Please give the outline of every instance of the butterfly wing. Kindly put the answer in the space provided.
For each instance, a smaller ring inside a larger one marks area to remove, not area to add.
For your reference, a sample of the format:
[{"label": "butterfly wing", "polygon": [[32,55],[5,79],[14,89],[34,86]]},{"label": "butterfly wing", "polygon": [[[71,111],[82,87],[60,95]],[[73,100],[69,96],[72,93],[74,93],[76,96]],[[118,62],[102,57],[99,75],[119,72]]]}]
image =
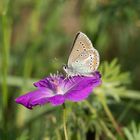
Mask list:
[{"label": "butterfly wing", "polygon": [[77,33],[73,46],[73,47],[68,60],[68,67],[72,69],[78,73],[81,74],[88,74],[93,72],[96,71],[99,65],[99,56],[98,52],[93,46],[90,40],[89,39],[84,33],[80,32],[78,33]]},{"label": "butterfly wing", "polygon": [[90,74],[97,70],[97,69],[99,65],[99,55],[97,50],[96,49],[92,49],[92,50],[83,51],[75,60],[72,64],[72,67],[77,73],[85,75],[84,74],[88,75],[86,74]]},{"label": "butterfly wing", "polygon": [[80,54],[84,51],[85,51],[93,49],[93,47],[91,41],[89,39],[84,33],[80,32],[78,33],[77,34],[74,41],[71,53],[70,54],[68,61],[68,67],[71,67],[72,63],[74,63],[74,62]]}]

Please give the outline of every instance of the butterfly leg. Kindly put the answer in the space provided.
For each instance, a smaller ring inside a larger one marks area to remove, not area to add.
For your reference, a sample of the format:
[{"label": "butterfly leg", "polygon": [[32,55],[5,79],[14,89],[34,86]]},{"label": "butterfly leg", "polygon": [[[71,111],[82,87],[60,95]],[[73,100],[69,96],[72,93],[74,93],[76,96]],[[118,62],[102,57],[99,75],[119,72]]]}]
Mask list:
[{"label": "butterfly leg", "polygon": [[73,76],[71,76],[71,80],[74,84],[75,82],[75,78],[74,80]]},{"label": "butterfly leg", "polygon": [[72,76],[69,76],[69,79],[72,84],[73,80],[72,82]]}]

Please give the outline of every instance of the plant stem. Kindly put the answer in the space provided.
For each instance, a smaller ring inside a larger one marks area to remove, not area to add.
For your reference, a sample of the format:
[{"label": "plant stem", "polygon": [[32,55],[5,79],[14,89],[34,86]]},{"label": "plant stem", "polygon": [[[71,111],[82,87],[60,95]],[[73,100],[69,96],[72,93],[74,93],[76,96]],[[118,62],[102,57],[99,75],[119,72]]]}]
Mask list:
[{"label": "plant stem", "polygon": [[107,136],[113,140],[117,140],[112,133],[108,128],[104,122],[104,121],[100,119],[99,122],[102,127],[106,133]]},{"label": "plant stem", "polygon": [[64,103],[63,106],[63,126],[64,130],[65,140],[68,140],[68,137],[66,125],[66,107]]},{"label": "plant stem", "polygon": [[3,35],[3,40],[2,55],[3,55],[2,58],[3,59],[2,62],[2,81],[3,79],[2,83],[2,87],[3,99],[3,103],[4,109],[6,105],[7,107],[7,101],[8,97],[7,93],[8,94],[7,79],[8,68],[9,52],[9,40],[7,40],[8,36],[7,37],[8,33],[7,24],[8,20],[7,22],[7,17],[4,13],[4,15],[2,15],[2,19]]},{"label": "plant stem", "polygon": [[[116,139],[112,133],[107,127],[104,122],[100,119],[99,120],[97,119],[99,122],[102,128],[103,128],[107,135],[109,137],[113,140],[117,140]],[[86,105],[87,105],[92,113],[97,116],[97,112],[96,111],[91,105],[88,101],[85,100]],[[95,137],[97,137],[94,139],[99,140],[99,136],[97,133]]]},{"label": "plant stem", "polygon": [[99,98],[101,102],[106,113],[106,114],[112,123],[114,127],[120,136],[123,137],[123,134],[120,127],[118,125],[110,110],[108,106],[105,101],[105,98],[103,97],[101,97]]},{"label": "plant stem", "polygon": [[7,139],[8,137],[7,138],[7,133],[6,133],[8,128],[7,119],[8,119],[7,115],[8,109],[7,107],[8,103],[8,87],[7,80],[9,65],[9,58],[10,42],[11,29],[10,22],[11,20],[9,18],[7,13],[8,9],[9,0],[5,1],[4,2],[4,6],[3,4],[4,9],[3,10],[1,14],[0,12],[1,19],[0,17],[0,21],[2,26],[2,45],[1,43],[2,47],[1,49],[2,53],[2,69],[1,73],[2,85],[2,116],[1,116],[3,120],[2,121],[3,139]]}]

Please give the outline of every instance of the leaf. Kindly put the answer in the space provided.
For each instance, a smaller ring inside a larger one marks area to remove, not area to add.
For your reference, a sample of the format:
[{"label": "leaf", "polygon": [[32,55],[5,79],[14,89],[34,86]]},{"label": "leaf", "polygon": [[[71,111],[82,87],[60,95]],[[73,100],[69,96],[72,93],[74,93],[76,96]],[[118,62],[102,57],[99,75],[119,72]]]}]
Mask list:
[{"label": "leaf", "polygon": [[140,124],[136,125],[136,122],[132,121],[130,125],[130,127],[126,128],[128,127],[124,128],[124,133],[127,138],[127,140],[140,140]]}]

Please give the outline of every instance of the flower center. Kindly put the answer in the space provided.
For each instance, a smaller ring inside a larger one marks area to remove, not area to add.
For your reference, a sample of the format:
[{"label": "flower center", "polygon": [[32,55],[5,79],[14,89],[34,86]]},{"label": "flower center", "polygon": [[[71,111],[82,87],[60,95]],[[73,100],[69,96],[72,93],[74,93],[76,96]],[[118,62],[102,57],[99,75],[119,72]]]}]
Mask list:
[{"label": "flower center", "polygon": [[65,93],[63,92],[58,80],[56,79],[52,79],[52,81],[51,81],[54,87],[54,92],[55,94],[59,94],[63,95]]}]

